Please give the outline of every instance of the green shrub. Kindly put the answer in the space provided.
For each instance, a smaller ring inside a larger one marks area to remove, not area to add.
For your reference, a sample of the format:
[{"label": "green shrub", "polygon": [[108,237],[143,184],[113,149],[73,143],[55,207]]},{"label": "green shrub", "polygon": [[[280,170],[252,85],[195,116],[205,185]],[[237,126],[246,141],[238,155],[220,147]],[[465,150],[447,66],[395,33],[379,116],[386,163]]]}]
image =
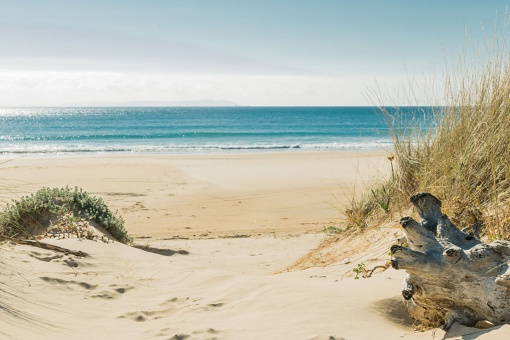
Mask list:
[{"label": "green shrub", "polygon": [[66,215],[70,215],[76,218],[90,221],[105,229],[117,240],[124,243],[129,243],[131,239],[124,228],[124,222],[123,218],[111,212],[101,198],[93,197],[80,189],[76,188],[72,190],[67,187],[65,188],[43,188],[36,193],[29,196],[23,197],[18,201],[14,201],[12,205],[8,205],[4,211],[0,214],[0,231],[3,235],[11,237],[33,235],[34,231],[47,229],[51,222],[62,218]]}]

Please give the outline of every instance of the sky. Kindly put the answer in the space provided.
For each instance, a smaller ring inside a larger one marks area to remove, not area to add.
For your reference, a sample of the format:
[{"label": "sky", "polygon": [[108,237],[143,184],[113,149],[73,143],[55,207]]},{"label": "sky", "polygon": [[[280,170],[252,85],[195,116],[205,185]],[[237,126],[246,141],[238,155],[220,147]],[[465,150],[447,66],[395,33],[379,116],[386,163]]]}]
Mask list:
[{"label": "sky", "polygon": [[436,0],[349,0],[118,0],[59,0],[0,1],[0,106],[54,106],[106,104],[116,105],[128,102],[161,102],[211,100],[229,100],[239,105],[262,106],[325,106],[374,105],[373,91],[378,88],[392,96],[406,82],[415,81],[422,87],[444,69],[444,55],[461,49],[467,35],[479,35],[483,26],[492,27],[498,16],[502,17],[510,1]]}]

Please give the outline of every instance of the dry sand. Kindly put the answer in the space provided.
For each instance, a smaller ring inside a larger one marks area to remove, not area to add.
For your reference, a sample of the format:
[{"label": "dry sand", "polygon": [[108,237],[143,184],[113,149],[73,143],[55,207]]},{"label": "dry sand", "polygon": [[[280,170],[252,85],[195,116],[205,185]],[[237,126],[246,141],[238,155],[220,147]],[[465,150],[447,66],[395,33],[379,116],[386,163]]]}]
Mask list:
[{"label": "dry sand", "polygon": [[389,163],[382,153],[363,153],[362,157],[354,152],[330,153],[282,152],[278,153],[252,153],[215,155],[79,157],[39,158],[18,158],[9,160],[0,166],[0,178],[8,179],[15,192],[9,196],[14,197],[37,191],[42,187],[79,187],[93,195],[102,197],[113,210],[118,210],[126,220],[126,228],[135,237],[165,238],[174,237],[198,238],[244,234],[255,235],[315,232],[331,224],[337,224],[346,201],[351,194],[356,180],[358,188],[380,171],[388,171]]},{"label": "dry sand", "polygon": [[345,253],[345,260],[327,266],[291,271],[285,270],[320,244],[325,235],[318,232],[329,225],[337,225],[346,194],[352,194],[354,183],[360,186],[379,170],[387,173],[388,164],[384,154],[328,153],[289,152],[269,154],[217,155],[19,158],[3,164],[2,177],[16,188],[10,197],[35,191],[42,186],[78,186],[101,197],[125,217],[127,230],[136,237],[135,242],[148,246],[153,253],[117,243],[72,239],[45,239],[48,243],[88,253],[88,257],[78,257],[23,245],[4,243],[0,249],[0,339],[217,339],[498,339],[509,339],[510,325],[484,330],[456,326],[446,334],[442,331],[416,332],[400,306],[400,289],[405,272],[389,269],[368,279],[355,279],[349,274],[359,261],[373,265],[386,261],[385,253],[399,229],[389,228],[359,237],[366,246],[340,239],[335,246]]}]

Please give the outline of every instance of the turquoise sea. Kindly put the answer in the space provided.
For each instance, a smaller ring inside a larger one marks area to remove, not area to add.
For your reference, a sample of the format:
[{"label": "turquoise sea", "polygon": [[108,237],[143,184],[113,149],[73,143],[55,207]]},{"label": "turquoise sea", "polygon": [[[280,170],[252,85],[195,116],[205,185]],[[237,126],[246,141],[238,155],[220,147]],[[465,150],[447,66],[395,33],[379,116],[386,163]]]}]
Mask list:
[{"label": "turquoise sea", "polygon": [[106,107],[102,108],[0,108],[0,154],[61,154],[122,152],[127,153],[139,153],[244,152],[262,150],[314,150],[328,151],[351,150],[372,150],[391,147],[389,133],[383,117],[375,107],[135,107],[119,108]]}]

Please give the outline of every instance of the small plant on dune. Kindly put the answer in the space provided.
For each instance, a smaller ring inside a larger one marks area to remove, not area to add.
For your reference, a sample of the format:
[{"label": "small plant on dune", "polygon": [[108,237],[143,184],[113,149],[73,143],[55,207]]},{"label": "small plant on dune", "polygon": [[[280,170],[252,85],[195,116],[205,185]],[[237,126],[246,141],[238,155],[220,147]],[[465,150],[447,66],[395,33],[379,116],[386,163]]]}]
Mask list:
[{"label": "small plant on dune", "polygon": [[349,208],[344,211],[344,215],[347,221],[349,227],[353,227],[362,228],[367,226],[369,217],[374,213],[376,206],[372,200],[368,199],[367,195],[363,195],[358,198],[352,198],[349,205]]},{"label": "small plant on dune", "polygon": [[384,185],[384,184],[379,187],[375,189],[371,189],[372,199],[374,203],[378,206],[387,214],[390,212],[390,204],[392,195],[391,190],[390,188],[389,190],[389,185]]},{"label": "small plant on dune", "polygon": [[45,232],[52,222],[59,221],[68,225],[74,225],[80,221],[90,221],[105,229],[109,233],[120,242],[127,243],[131,241],[124,227],[124,220],[116,214],[110,211],[101,198],[93,197],[80,189],[76,188],[73,190],[67,188],[43,188],[36,193],[26,197],[22,197],[19,201],[15,201],[4,210],[0,215],[0,233],[5,236],[13,237],[28,236],[36,235]]},{"label": "small plant on dune", "polygon": [[362,262],[361,261],[353,270],[353,272],[356,273],[355,279],[359,279],[359,276],[361,273],[362,277],[366,278],[367,276],[367,272],[365,264]]},{"label": "small plant on dune", "polygon": [[332,226],[327,226],[329,227],[324,227],[323,231],[324,233],[329,235],[334,234],[338,234],[342,232],[342,229],[338,227]]}]

